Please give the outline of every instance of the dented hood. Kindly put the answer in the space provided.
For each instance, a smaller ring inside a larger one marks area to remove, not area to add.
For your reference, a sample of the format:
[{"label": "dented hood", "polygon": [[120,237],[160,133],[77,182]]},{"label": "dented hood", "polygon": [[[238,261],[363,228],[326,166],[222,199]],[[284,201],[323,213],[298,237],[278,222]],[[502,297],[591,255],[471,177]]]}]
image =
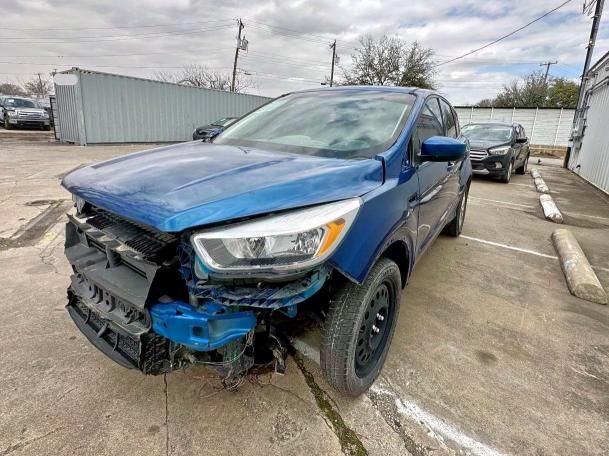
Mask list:
[{"label": "dented hood", "polygon": [[382,162],[374,159],[358,160],[333,159],[196,142],[190,142],[128,155],[76,170],[65,177],[62,184],[67,190],[95,205],[130,219],[156,228],[161,231],[176,232],[192,227],[277,211],[360,196],[381,185],[383,181]]}]

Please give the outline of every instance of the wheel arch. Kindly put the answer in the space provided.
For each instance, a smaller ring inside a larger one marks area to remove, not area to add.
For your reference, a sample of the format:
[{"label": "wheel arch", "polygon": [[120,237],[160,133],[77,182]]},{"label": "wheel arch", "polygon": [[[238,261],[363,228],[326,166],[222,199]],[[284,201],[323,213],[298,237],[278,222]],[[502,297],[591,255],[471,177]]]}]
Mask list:
[{"label": "wheel arch", "polygon": [[411,264],[410,262],[411,258],[409,249],[406,243],[400,240],[397,240],[392,243],[383,251],[379,257],[385,257],[390,259],[396,263],[400,270],[402,288],[404,288],[407,284],[411,269]]}]

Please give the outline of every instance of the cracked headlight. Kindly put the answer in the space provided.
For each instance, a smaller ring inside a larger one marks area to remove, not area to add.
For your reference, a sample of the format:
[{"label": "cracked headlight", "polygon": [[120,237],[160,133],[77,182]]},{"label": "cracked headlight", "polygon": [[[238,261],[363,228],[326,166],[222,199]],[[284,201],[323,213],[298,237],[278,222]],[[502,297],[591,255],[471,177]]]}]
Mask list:
[{"label": "cracked headlight", "polygon": [[489,154],[494,155],[504,155],[508,153],[511,148],[510,146],[501,146],[503,147],[492,148],[488,150]]},{"label": "cracked headlight", "polygon": [[208,268],[219,272],[242,271],[273,271],[300,270],[314,266],[324,261],[334,252],[349,229],[362,203],[359,198],[304,209],[296,210],[251,221],[196,233],[191,237],[191,241],[198,255]]}]

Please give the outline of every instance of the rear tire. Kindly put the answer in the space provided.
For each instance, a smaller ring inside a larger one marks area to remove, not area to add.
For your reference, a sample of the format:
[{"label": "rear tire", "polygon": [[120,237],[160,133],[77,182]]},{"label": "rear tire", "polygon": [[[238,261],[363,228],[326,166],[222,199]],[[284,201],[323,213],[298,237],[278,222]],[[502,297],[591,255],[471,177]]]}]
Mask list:
[{"label": "rear tire", "polygon": [[467,205],[467,201],[469,189],[469,184],[465,189],[459,201],[455,216],[444,228],[444,233],[453,237],[457,237],[461,234],[464,222],[466,211]]},{"label": "rear tire", "polygon": [[516,169],[516,173],[520,175],[522,175],[526,174],[528,163],[529,155],[527,155],[523,163],[520,167]]},{"label": "rear tire", "polygon": [[400,269],[395,262],[382,256],[373,267],[362,286],[346,280],[339,288],[332,297],[323,333],[320,362],[322,372],[330,384],[338,391],[353,396],[361,395],[369,388],[378,376],[384,364],[393,335],[399,312],[401,285]]},{"label": "rear tire", "polygon": [[510,182],[511,177],[513,170],[513,161],[510,161],[507,169],[506,170],[505,174],[501,177],[501,181],[506,184]]}]

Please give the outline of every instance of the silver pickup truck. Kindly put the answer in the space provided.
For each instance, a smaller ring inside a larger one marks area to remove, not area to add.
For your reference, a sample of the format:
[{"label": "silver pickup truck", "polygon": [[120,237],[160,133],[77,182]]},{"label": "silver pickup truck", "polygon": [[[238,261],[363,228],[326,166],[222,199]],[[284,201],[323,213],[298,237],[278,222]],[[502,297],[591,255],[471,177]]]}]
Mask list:
[{"label": "silver pickup truck", "polygon": [[48,112],[35,101],[27,98],[8,96],[2,96],[0,99],[0,120],[5,129],[11,129],[17,127],[37,127],[46,130],[50,130],[50,121]]}]

